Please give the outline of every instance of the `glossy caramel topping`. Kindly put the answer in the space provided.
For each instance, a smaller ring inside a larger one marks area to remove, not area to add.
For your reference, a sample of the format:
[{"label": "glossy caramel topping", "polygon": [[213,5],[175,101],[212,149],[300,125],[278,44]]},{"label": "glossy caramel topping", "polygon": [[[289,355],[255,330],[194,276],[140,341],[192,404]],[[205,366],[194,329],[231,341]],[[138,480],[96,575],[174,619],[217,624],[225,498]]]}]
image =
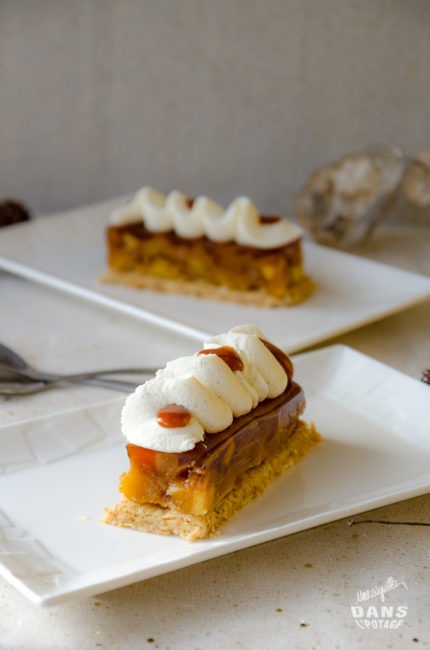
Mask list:
[{"label": "glossy caramel topping", "polygon": [[263,224],[271,224],[276,223],[281,221],[281,219],[279,216],[269,215],[260,215],[260,222]]},{"label": "glossy caramel topping", "polygon": [[242,361],[240,357],[234,348],[230,346],[223,346],[219,347],[202,349],[197,355],[214,354],[221,358],[229,367],[233,371],[242,371],[244,366]]},{"label": "glossy caramel topping", "polygon": [[191,418],[191,414],[184,406],[175,404],[169,404],[158,411],[156,416],[157,422],[160,426],[167,428],[175,428],[187,426]]}]

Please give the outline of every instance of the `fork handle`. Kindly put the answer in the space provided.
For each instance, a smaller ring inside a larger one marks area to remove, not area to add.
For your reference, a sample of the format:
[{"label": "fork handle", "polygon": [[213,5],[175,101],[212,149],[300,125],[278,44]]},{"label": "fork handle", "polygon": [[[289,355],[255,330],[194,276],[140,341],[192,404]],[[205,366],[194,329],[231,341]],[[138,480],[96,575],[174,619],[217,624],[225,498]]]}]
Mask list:
[{"label": "fork handle", "polygon": [[128,393],[132,392],[136,387],[135,383],[123,381],[106,379],[95,377],[76,380],[54,380],[46,382],[42,381],[0,381],[0,395],[7,396],[23,396],[32,394],[43,391],[55,386],[65,385],[75,383],[81,383],[120,391]]},{"label": "fork handle", "polygon": [[137,384],[132,382],[110,379],[105,379],[101,377],[85,377],[80,379],[57,380],[59,381],[50,382],[50,385],[54,384],[65,383],[80,383],[102,387],[108,388],[121,391],[128,393],[135,390]]}]

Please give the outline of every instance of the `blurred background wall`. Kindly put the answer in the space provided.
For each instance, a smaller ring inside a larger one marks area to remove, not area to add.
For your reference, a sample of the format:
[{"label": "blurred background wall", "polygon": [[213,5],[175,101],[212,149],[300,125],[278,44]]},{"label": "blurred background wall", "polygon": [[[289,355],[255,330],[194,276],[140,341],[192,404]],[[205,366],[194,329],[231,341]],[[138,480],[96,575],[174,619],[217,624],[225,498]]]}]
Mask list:
[{"label": "blurred background wall", "polygon": [[147,183],[161,190],[180,189],[192,195],[205,194],[225,204],[239,194],[249,195],[263,211],[289,213],[294,195],[315,167],[351,151],[382,142],[399,145],[413,154],[430,144],[430,1],[421,0],[0,0],[0,196],[18,197],[38,212],[51,212],[126,194]]}]

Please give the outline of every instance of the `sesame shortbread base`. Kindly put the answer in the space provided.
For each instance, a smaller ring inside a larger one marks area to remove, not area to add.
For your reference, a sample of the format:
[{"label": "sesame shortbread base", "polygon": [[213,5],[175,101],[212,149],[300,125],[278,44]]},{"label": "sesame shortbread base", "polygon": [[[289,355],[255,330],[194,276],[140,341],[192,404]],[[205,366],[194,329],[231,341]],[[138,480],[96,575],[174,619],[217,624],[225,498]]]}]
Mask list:
[{"label": "sesame shortbread base", "polygon": [[177,535],[191,542],[213,536],[222,525],[244,506],[262,493],[275,478],[294,465],[317,443],[321,441],[321,436],[316,430],[313,424],[309,425],[300,419],[295,429],[289,438],[286,446],[275,456],[268,459],[258,466],[249,470],[239,477],[234,488],[216,506],[213,511],[201,516],[183,513],[172,508],[149,504],[139,504],[124,498],[111,510],[106,508],[103,523],[140,530],[149,533],[168,535]]},{"label": "sesame shortbread base", "polygon": [[212,300],[218,300],[262,307],[276,307],[294,305],[307,299],[314,292],[314,284],[310,277],[304,276],[287,290],[286,295],[281,299],[269,294],[263,290],[243,291],[231,289],[225,286],[218,286],[202,281],[188,281],[177,279],[169,279],[152,276],[146,276],[139,272],[125,272],[108,269],[100,278],[100,283],[111,284],[122,284],[137,289],[148,289],[154,291],[172,293],[179,293]]}]

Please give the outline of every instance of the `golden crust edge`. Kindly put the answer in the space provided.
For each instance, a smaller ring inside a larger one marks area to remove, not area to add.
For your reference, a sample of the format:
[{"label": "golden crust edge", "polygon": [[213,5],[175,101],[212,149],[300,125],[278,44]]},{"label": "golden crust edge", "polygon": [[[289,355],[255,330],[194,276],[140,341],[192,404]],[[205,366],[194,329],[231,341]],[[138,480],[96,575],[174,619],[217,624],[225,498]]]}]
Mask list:
[{"label": "golden crust edge", "polygon": [[315,286],[311,278],[306,275],[289,288],[286,297],[280,299],[267,293],[263,290],[247,291],[234,290],[224,286],[217,286],[201,281],[186,281],[178,279],[168,279],[145,275],[138,272],[121,272],[114,269],[108,269],[99,279],[100,283],[111,284],[122,284],[137,289],[148,289],[154,291],[185,294],[212,300],[219,300],[262,307],[274,307],[294,305],[305,300],[313,293]]},{"label": "golden crust edge", "polygon": [[149,533],[180,536],[187,541],[192,542],[210,537],[216,534],[219,528],[235,514],[264,491],[276,477],[300,461],[321,438],[314,425],[299,420],[297,425],[286,446],[275,456],[268,459],[258,466],[247,471],[237,480],[234,488],[217,505],[214,510],[205,515],[195,515],[182,513],[170,507],[163,507],[151,504],[139,504],[124,498],[111,509],[106,508],[102,523],[139,530]]}]

